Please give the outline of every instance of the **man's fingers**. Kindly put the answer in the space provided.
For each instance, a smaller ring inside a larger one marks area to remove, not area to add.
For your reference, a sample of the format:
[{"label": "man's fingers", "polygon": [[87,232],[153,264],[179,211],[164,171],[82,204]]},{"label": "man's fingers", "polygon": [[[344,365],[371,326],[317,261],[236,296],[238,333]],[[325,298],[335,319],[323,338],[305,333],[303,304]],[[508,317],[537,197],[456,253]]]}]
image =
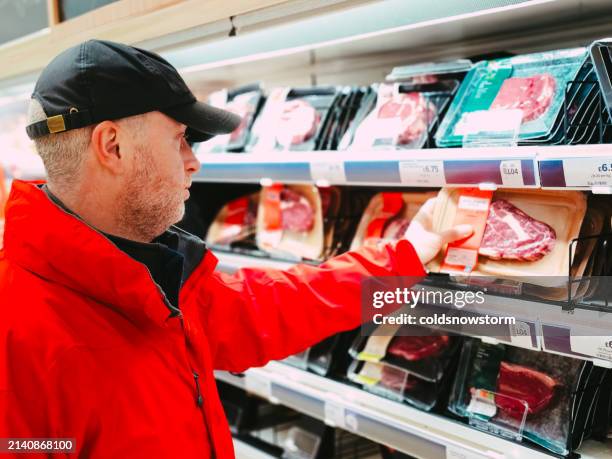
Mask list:
[{"label": "man's fingers", "polygon": [[443,244],[445,244],[459,240],[464,239],[472,235],[473,231],[474,231],[472,226],[468,224],[462,224],[441,232],[440,235]]},{"label": "man's fingers", "polygon": [[437,199],[438,198],[430,198],[423,204],[413,219],[421,223],[426,227],[430,225],[433,217],[433,214]]}]

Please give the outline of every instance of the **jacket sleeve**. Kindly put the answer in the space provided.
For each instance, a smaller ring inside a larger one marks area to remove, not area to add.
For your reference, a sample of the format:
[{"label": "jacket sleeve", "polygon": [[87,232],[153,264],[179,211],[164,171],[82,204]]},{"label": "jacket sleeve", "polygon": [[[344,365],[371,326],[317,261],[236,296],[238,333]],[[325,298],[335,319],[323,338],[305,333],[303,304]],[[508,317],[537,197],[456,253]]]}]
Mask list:
[{"label": "jacket sleeve", "polygon": [[197,285],[199,312],[208,340],[215,369],[237,372],[297,353],[333,334],[355,328],[362,323],[361,302],[361,280],[371,276],[425,276],[425,271],[411,244],[406,239],[377,249],[364,247],[332,258],[317,267],[301,264],[286,270],[243,268],[231,275],[215,272]]}]

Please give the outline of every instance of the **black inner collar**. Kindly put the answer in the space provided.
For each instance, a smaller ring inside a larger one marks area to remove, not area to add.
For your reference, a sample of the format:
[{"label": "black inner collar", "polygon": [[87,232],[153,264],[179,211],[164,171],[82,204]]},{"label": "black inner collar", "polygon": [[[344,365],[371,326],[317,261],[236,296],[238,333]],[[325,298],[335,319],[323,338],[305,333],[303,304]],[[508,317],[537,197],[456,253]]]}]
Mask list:
[{"label": "black inner collar", "polygon": [[[195,237],[186,233],[169,230],[156,238],[150,243],[143,243],[100,232],[106,237],[118,248],[135,260],[145,265],[148,269],[154,282],[161,288],[170,304],[169,307],[173,315],[178,314],[180,288],[191,272],[200,262],[205,251],[203,244],[198,244]],[[72,215],[79,218],[76,214],[66,207],[61,200],[50,191],[47,186],[43,185],[42,189],[56,205]],[[186,263],[186,249],[192,249],[199,245],[200,250],[196,250]]]}]

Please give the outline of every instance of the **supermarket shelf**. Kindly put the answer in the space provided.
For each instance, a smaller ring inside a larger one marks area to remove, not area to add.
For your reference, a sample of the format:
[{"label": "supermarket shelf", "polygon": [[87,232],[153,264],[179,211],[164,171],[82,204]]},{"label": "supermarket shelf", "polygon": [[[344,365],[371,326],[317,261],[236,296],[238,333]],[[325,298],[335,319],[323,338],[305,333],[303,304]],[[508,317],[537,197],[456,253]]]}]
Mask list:
[{"label": "supermarket shelf", "polygon": [[612,146],[603,144],[550,147],[496,147],[387,151],[329,151],[222,154],[201,154],[197,156],[204,165],[194,177],[194,181],[257,183],[268,180],[289,183],[310,183],[346,185],[395,186],[411,187],[478,186],[486,188],[537,188],[590,190],[596,193],[612,193]]},{"label": "supermarket shelf", "polygon": [[[333,425],[423,459],[445,459],[449,457],[468,457],[472,459],[492,458],[496,459],[525,458],[539,459],[550,458],[549,455],[525,445],[514,443],[473,429],[466,425],[443,417],[418,410],[403,404],[388,400],[350,386],[276,362],[271,362],[265,367],[248,370],[242,378],[223,372],[216,372],[217,379],[252,392],[275,403],[279,403]],[[579,452],[584,459],[602,459],[612,456],[612,445],[588,441]],[[450,455],[460,452],[464,455]]]},{"label": "supermarket shelf", "polygon": [[306,182],[359,185],[435,187],[446,186],[464,186],[484,184],[497,187],[535,187],[539,185],[534,148],[489,148],[408,150],[398,151],[328,151],[222,154],[202,154],[197,156],[204,165],[194,177],[194,181],[259,183],[266,179],[288,183]]},{"label": "supermarket shelf", "polygon": [[[557,304],[497,296],[487,295],[486,308],[467,306],[462,310],[476,315],[514,316],[525,333],[521,337],[512,332],[510,324],[494,337],[481,337],[489,342],[497,342],[533,350],[541,350],[591,361],[598,366],[612,368],[612,348],[606,344],[612,340],[610,333],[612,329],[612,314],[593,310],[577,309],[567,311]],[[292,266],[291,262],[281,261],[222,252],[214,252],[219,260],[218,269],[229,274],[241,267],[265,267],[279,269],[286,269]],[[441,290],[434,287],[422,286],[426,290]]]}]

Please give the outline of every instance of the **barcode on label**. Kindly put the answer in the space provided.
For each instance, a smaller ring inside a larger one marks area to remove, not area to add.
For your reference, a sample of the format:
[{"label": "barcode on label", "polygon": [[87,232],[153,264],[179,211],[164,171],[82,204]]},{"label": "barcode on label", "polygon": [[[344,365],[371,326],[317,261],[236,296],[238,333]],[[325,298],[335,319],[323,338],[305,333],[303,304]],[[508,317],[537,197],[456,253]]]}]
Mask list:
[{"label": "barcode on label", "polygon": [[444,260],[446,264],[458,266],[472,267],[476,265],[477,260],[478,256],[478,251],[471,249],[466,249],[454,247],[449,247],[446,256],[445,260]]},{"label": "barcode on label", "polygon": [[466,210],[471,210],[484,212],[488,211],[489,205],[489,200],[487,199],[469,196],[462,195],[459,198],[458,208]]}]

